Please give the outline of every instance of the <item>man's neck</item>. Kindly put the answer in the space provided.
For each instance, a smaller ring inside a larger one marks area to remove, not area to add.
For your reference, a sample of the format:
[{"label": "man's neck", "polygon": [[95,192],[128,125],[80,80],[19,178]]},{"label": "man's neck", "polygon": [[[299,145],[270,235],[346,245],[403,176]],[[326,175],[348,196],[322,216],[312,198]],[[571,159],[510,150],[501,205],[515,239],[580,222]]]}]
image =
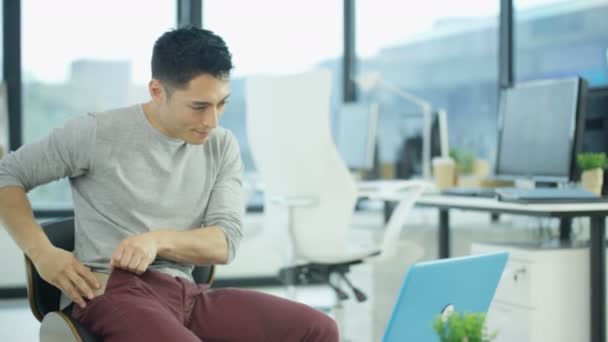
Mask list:
[{"label": "man's neck", "polygon": [[152,101],[143,104],[142,109],[146,118],[154,128],[158,130],[162,134],[169,137],[173,137],[169,133],[160,123],[159,116],[159,112],[155,105]]}]

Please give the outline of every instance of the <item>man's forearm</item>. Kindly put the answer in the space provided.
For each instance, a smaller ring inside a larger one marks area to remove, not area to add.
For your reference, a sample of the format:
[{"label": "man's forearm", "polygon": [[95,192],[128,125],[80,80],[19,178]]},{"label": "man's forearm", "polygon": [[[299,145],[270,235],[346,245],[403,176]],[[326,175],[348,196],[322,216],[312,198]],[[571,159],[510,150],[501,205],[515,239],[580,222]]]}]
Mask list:
[{"label": "man's forearm", "polygon": [[42,249],[53,247],[49,240],[35,220],[33,214],[32,210],[24,190],[20,187],[16,186],[11,186],[0,189],[0,218],[6,229],[16,242],[20,248],[28,257],[34,261]]},{"label": "man's forearm", "polygon": [[228,256],[228,246],[225,233],[218,226],[209,226],[211,227],[198,228],[186,231],[162,230],[151,232],[155,237],[158,248],[157,255],[166,259],[181,263],[198,265],[211,264],[223,264],[227,262]]}]

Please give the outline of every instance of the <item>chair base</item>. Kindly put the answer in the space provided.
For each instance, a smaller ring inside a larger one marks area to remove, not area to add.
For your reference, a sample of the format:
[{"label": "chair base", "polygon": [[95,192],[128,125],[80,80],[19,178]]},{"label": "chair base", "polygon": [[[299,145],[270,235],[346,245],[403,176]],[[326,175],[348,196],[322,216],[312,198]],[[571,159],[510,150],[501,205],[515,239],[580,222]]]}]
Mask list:
[{"label": "chair base", "polygon": [[279,273],[279,278],[288,288],[292,288],[297,285],[320,284],[326,284],[332,288],[336,294],[339,300],[347,300],[350,296],[342,290],[340,284],[343,279],[354,294],[357,301],[362,302],[367,300],[365,293],[351,283],[346,274],[349,272],[351,266],[362,263],[363,259],[358,259],[347,262],[331,264],[325,264],[311,263],[282,268]]},{"label": "chair base", "polygon": [[281,282],[286,285],[300,285],[327,284],[330,280],[330,275],[334,273],[345,274],[349,272],[350,266],[362,263],[364,260],[355,260],[350,262],[335,264],[326,264],[310,263],[280,268],[278,277]]}]

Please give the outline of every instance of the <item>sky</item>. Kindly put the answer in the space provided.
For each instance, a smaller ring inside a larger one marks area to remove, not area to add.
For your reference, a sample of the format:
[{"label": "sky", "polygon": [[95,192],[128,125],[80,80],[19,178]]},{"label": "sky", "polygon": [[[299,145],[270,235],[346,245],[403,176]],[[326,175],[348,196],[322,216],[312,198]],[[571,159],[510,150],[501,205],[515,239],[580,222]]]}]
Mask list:
[{"label": "sky", "polygon": [[[153,43],[159,35],[175,26],[176,11],[175,0],[52,0],[22,0],[23,63],[25,77],[48,82],[64,82],[68,77],[70,63],[76,59],[127,60],[131,62],[133,82],[144,85],[150,77],[150,58]],[[288,73],[304,71],[324,60],[338,58],[342,53],[342,0],[309,0],[305,1],[271,0],[204,0],[203,25],[224,37],[233,54],[236,67],[233,74],[237,77],[255,73]],[[436,21],[443,18],[498,17],[499,0],[357,0],[356,5],[357,54],[361,57],[369,57],[376,54],[384,47],[393,45],[431,29]],[[558,0],[515,0],[516,8],[521,9],[562,1]],[[595,0],[568,0],[582,2]]]},{"label": "sky", "polygon": [[175,26],[176,15],[175,0],[105,0],[101,1],[81,0],[22,0],[22,56],[25,75],[40,80],[50,82],[61,82],[68,78],[69,65],[73,60],[81,58],[111,60],[128,60],[132,62],[133,79],[146,84],[150,76],[150,59],[153,43],[158,36]]}]

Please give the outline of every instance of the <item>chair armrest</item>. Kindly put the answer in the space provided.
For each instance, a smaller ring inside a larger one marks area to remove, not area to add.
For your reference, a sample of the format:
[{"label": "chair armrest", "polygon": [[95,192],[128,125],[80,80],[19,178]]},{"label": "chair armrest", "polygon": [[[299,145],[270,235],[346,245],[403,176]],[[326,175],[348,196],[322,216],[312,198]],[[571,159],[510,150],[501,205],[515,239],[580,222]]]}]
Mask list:
[{"label": "chair armrest", "polygon": [[34,279],[36,271],[32,261],[25,255],[25,261],[27,278],[28,300],[30,308],[33,314],[38,321],[42,321],[44,314],[40,312],[39,305],[38,307],[37,299],[38,293],[35,292],[36,287],[34,285]]},{"label": "chair armrest", "polygon": [[197,284],[206,284],[211,287],[215,279],[217,265],[213,265],[201,266],[196,266],[192,272],[192,276],[194,280]]},{"label": "chair armrest", "polygon": [[55,311],[47,314],[41,322],[40,333],[40,342],[47,342],[70,341],[89,342],[96,342],[100,340],[89,331],[76,320],[71,317],[65,312]]}]

